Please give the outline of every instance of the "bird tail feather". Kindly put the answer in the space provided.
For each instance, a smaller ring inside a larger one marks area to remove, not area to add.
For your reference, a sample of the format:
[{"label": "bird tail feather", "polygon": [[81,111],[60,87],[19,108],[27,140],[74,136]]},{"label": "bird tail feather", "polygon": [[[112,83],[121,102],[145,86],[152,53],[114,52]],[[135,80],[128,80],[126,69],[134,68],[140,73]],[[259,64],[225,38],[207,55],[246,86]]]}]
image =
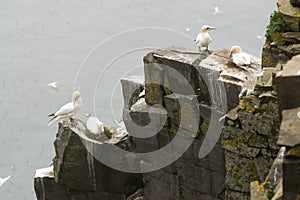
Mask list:
[{"label": "bird tail feather", "polygon": [[48,117],[51,117],[55,115],[55,113],[51,113],[53,114],[49,114]]},{"label": "bird tail feather", "polygon": [[47,125],[51,125],[52,124],[60,118],[56,116],[54,116],[54,117],[50,119]]}]

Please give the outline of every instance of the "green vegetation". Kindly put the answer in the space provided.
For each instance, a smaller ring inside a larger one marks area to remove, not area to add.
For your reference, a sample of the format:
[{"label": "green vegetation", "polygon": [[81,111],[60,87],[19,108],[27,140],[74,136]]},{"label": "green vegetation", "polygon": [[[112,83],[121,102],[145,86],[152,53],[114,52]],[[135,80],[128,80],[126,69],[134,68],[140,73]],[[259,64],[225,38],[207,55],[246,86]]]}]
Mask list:
[{"label": "green vegetation", "polygon": [[278,12],[274,11],[274,12],[270,17],[270,22],[267,28],[265,36],[267,41],[269,41],[269,42],[273,40],[272,35],[284,32],[286,29],[286,25],[280,14]]}]

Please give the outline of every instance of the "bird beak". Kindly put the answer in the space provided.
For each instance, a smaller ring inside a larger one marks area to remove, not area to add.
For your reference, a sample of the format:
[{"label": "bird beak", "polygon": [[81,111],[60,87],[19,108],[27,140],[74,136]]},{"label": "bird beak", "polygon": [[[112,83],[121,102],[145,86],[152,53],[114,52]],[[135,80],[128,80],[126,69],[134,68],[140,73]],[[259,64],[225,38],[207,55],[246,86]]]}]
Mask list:
[{"label": "bird beak", "polygon": [[216,30],[216,27],[209,27],[210,30]]},{"label": "bird beak", "polygon": [[232,52],[230,52],[230,54],[229,58],[233,57],[232,56]]}]

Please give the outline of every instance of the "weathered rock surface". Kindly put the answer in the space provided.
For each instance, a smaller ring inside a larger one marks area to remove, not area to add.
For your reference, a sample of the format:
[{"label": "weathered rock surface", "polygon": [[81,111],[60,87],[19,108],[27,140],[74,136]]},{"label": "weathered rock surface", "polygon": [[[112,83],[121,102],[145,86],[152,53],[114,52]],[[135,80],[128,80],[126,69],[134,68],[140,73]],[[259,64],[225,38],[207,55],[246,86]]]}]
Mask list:
[{"label": "weathered rock surface", "polygon": [[126,108],[128,109],[134,104],[138,101],[140,93],[144,90],[144,77],[140,76],[131,76],[127,78],[122,78],[121,81],[123,94],[124,104],[124,108]]},{"label": "weathered rock surface", "polygon": [[[179,47],[172,47],[155,51],[145,56],[145,100],[137,94],[131,99],[138,99],[134,104],[128,107],[124,106],[123,117],[126,126],[136,145],[135,152],[151,152],[162,148],[171,143],[174,137],[180,137],[182,141],[188,139],[193,141],[191,145],[180,158],[165,168],[152,172],[144,173],[145,193],[148,199],[221,199],[225,199],[225,166],[224,151],[221,147],[219,135],[212,136],[216,144],[205,158],[199,159],[199,151],[206,136],[209,123],[213,126],[215,122],[210,120],[212,115],[218,116],[217,121],[223,116],[227,106],[226,102],[220,102],[222,97],[226,96],[226,91],[230,98],[230,106],[237,106],[240,93],[246,81],[246,76],[253,77],[253,81],[257,76],[256,72],[260,71],[259,59],[252,57],[253,64],[250,70],[239,68],[233,65],[229,58],[229,49],[222,50],[209,55],[205,52],[193,52]],[[141,167],[154,164],[145,158],[141,157]],[[172,144],[173,152],[177,152],[181,147]],[[176,78],[177,74],[172,71],[176,70],[185,81]],[[123,86],[123,91],[127,94],[132,91]],[[192,90],[183,89],[187,84],[191,86]],[[145,138],[138,138],[142,135],[151,135]],[[223,83],[226,89],[221,92]],[[196,124],[196,127],[190,127],[190,124]],[[150,106],[158,103],[161,106]],[[208,87],[212,87],[211,92]],[[153,132],[157,134],[151,136]]]},{"label": "weathered rock surface", "polygon": [[37,199],[40,200],[52,200],[56,199],[65,200],[71,200],[67,190],[64,186],[60,184],[55,182],[54,177],[53,166],[51,167],[36,170],[36,174],[34,178],[34,186],[36,194]]},{"label": "weathered rock surface", "polygon": [[[300,35],[299,28],[300,11],[299,6],[300,5],[298,0],[292,0],[288,1],[284,0],[277,0],[278,9],[278,13],[276,12],[271,16],[270,23],[267,28],[266,40],[262,57],[262,64],[263,68],[268,68],[272,74],[272,78],[265,78],[271,80],[268,84],[270,86],[267,93],[265,88],[261,87],[259,91],[264,91],[265,98],[271,98],[275,99],[278,94],[278,104],[281,121],[279,138],[277,144],[287,146],[287,151],[284,155],[283,168],[283,172],[280,177],[273,178],[273,180],[265,180],[269,183],[265,184],[272,187],[268,189],[274,195],[272,199],[300,199],[299,172],[300,163],[298,150],[300,129],[298,123],[299,119],[298,115],[299,111],[300,94],[297,88],[300,79],[299,75],[300,71],[299,65],[300,61],[300,56],[294,56],[300,53],[299,48]],[[271,146],[270,144],[271,138],[268,138],[269,145],[273,150],[276,145],[273,141]],[[283,184],[277,182],[281,179]],[[278,172],[274,172],[271,176],[273,176]],[[272,89],[270,88],[276,88],[276,92]],[[265,152],[268,156],[271,153]],[[273,134],[278,134],[276,130]],[[271,94],[269,90],[273,90]],[[275,170],[273,168],[270,173]],[[274,163],[276,165],[276,159]],[[277,188],[271,188],[275,186]]]},{"label": "weathered rock surface", "polygon": [[[258,180],[263,183],[278,152],[277,142],[280,124],[279,107],[277,97],[277,90],[280,101],[280,108],[286,108],[285,91],[291,87],[294,80],[297,85],[298,78],[295,74],[299,67],[287,68],[290,64],[284,65],[284,71],[274,80],[275,74],[282,68],[282,64],[290,58],[298,49],[299,33],[284,30],[273,34],[265,44],[263,72],[261,72],[260,60],[251,56],[252,63],[248,68],[235,66],[229,58],[229,50],[225,49],[211,53],[191,51],[183,48],[174,47],[157,50],[144,56],[145,70],[145,85],[142,77],[131,77],[121,80],[124,98],[123,119],[130,136],[126,134],[121,137],[110,139],[105,136],[94,138],[87,133],[84,123],[78,120],[71,123],[66,121],[60,125],[55,144],[56,156],[54,160],[54,177],[35,177],[35,183],[38,199],[55,199],[105,199],[116,200],[120,199],[137,200],[146,199],[151,200],[164,199],[168,200],[195,199],[250,199],[250,182]],[[299,183],[294,178],[299,176],[300,150],[297,134],[300,132],[298,128],[299,112],[298,104],[293,104],[298,97],[298,92],[291,92],[294,98],[290,106],[297,106],[291,110],[283,110],[280,144],[289,145],[284,166],[283,190],[288,199],[295,198],[299,193]],[[126,168],[131,166],[130,161],[118,154],[106,155],[105,147],[113,145],[128,151],[129,156],[138,164],[141,173],[135,174],[121,172],[110,168],[94,158],[100,155],[109,159],[119,166]],[[164,159],[163,155],[154,161],[144,153],[153,152],[169,146],[169,158],[173,159],[169,165],[154,171],[148,172],[149,167]],[[202,158],[199,152],[204,146],[209,150]],[[217,134],[224,120],[225,124],[221,137]],[[280,14],[285,13],[283,20],[289,20],[282,6]],[[184,149],[185,141],[192,141],[188,148]],[[295,28],[293,22],[287,22],[287,26]],[[142,153],[132,157],[131,152]],[[284,39],[271,41],[278,36]],[[176,138],[183,143],[173,143]],[[185,149],[179,157],[175,154]],[[214,145],[206,147],[207,141]],[[214,134],[209,132],[211,126]],[[275,81],[278,87],[275,92]],[[227,109],[231,110],[226,114]]]},{"label": "weathered rock surface", "polygon": [[[100,200],[98,199],[105,200],[127,200],[126,195],[124,194],[100,191],[91,192],[83,191],[79,191],[70,189],[64,186],[60,183],[57,183],[54,178],[53,166],[46,168],[37,170],[34,180],[34,184],[36,195],[38,200],[75,200],[73,199],[80,200]],[[142,195],[139,196],[142,197]],[[134,199],[129,199],[132,200]]]},{"label": "weathered rock surface", "polygon": [[[278,150],[278,146],[276,144],[279,128],[279,122],[278,105],[275,98],[263,97],[259,98],[259,93],[257,93],[255,97],[254,95],[244,97],[241,101],[236,112],[238,116],[235,120],[227,119],[222,136],[222,145],[225,150],[226,168],[227,172],[226,177],[226,185],[228,189],[248,195],[250,191],[250,182],[257,180],[263,181],[267,174],[270,168]],[[226,195],[230,200],[229,194]],[[231,194],[237,195],[235,192]]]},{"label": "weathered rock surface", "polygon": [[288,61],[281,72],[277,73],[276,84],[280,106],[280,111],[282,111],[282,120],[280,128],[280,133],[278,141],[278,145],[282,145],[287,147],[287,152],[286,152],[283,164],[283,199],[300,199],[300,182],[298,181],[300,176],[300,109],[300,94],[298,89],[296,89],[300,82],[300,56],[295,56],[289,61]]},{"label": "weathered rock surface", "polygon": [[[171,47],[169,48],[156,50],[148,54],[144,57],[144,64],[145,81],[146,95],[145,97],[146,101],[149,105],[160,104],[164,104],[164,96],[171,93],[170,89],[177,93],[190,95],[192,94],[187,88],[187,83],[194,89],[194,93],[201,94],[199,98],[207,98],[207,89],[205,87],[198,90],[200,86],[201,82],[201,77],[199,77],[199,73],[196,69],[202,59],[206,58],[209,54],[206,52],[192,51],[184,48],[178,47]],[[188,82],[182,82],[183,77]],[[207,100],[209,99],[202,99]]]},{"label": "weathered rock surface", "polygon": [[289,60],[295,55],[299,54],[299,35],[300,7],[294,7],[290,4],[292,3],[296,5],[297,0],[290,0],[292,1],[284,0],[277,0],[278,12],[274,12],[270,19],[270,22],[267,28],[266,35],[266,41],[263,50],[262,59],[262,63],[263,67],[274,67],[278,64],[284,64]]},{"label": "weathered rock surface", "polygon": [[277,141],[280,123],[278,109],[278,105],[276,93],[273,88],[274,80],[272,79],[277,69],[271,68],[263,68],[262,74],[257,70],[257,74],[261,75],[257,81],[253,81],[252,89],[239,101],[239,105],[227,113],[221,141],[222,146],[225,150],[226,170],[226,199],[250,199],[250,182],[257,180],[264,181],[270,169],[278,151]]},{"label": "weathered rock surface", "polygon": [[300,0],[290,0],[291,5],[295,7],[300,7]]},{"label": "weathered rock surface", "polygon": [[300,199],[300,150],[300,146],[299,143],[296,147],[289,149],[286,153],[283,165],[283,199]]},{"label": "weathered rock surface", "polygon": [[300,12],[300,8],[296,7],[293,7],[290,1],[288,0],[277,0],[277,4],[279,13],[281,14],[283,18],[286,23],[288,28],[293,31],[299,31]]},{"label": "weathered rock surface", "polygon": [[282,120],[280,130],[280,134],[278,140],[278,144],[281,145],[291,147],[293,147],[299,144],[300,144],[300,118],[300,107],[298,107],[298,108],[286,110],[283,110],[282,115]]},{"label": "weathered rock surface", "polygon": [[294,56],[293,59],[288,62],[284,65],[283,70],[277,73],[276,80],[276,86],[278,95],[278,99],[280,107],[280,111],[287,109],[291,109],[295,108],[300,107],[300,91],[298,86],[300,85],[300,56]]},{"label": "weathered rock surface", "polygon": [[113,160],[120,165],[129,165],[124,158],[120,159],[119,155],[105,155],[105,145],[115,145],[132,152],[133,144],[129,137],[125,137],[121,140],[110,143],[110,140],[104,142],[90,139],[86,134],[85,124],[79,120],[75,120],[73,124],[66,121],[60,125],[55,144],[56,155],[54,159],[54,173],[56,181],[71,190],[74,190],[86,192],[99,192],[120,194],[124,196],[127,196],[135,192],[139,188],[143,186],[141,175],[121,172],[110,168],[102,163],[93,156],[97,154],[97,157],[102,156],[109,156]]},{"label": "weathered rock surface", "polygon": [[204,80],[204,84],[206,84],[208,89],[208,94],[210,98],[210,102],[211,107],[215,107],[222,111],[224,110],[224,102],[221,101],[226,99],[227,103],[225,106],[226,110],[230,110],[234,108],[239,104],[240,94],[247,90],[252,91],[259,75],[261,71],[260,59],[250,55],[251,60],[251,64],[246,68],[237,67],[229,58],[230,56],[230,49],[222,49],[213,53],[205,59],[203,59],[199,65],[198,70],[200,74]]}]

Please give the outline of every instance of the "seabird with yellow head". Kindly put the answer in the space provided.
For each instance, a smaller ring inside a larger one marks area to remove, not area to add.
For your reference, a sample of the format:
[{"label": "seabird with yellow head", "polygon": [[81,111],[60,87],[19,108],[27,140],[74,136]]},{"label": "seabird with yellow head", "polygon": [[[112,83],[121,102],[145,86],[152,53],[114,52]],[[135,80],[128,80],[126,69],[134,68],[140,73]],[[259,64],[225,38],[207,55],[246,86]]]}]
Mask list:
[{"label": "seabird with yellow head", "polygon": [[210,30],[215,30],[216,28],[217,27],[212,27],[208,25],[204,25],[203,27],[202,25],[201,31],[197,36],[195,40],[196,43],[199,47],[200,52],[201,50],[201,48],[204,47],[206,48],[206,51],[208,51],[208,45],[212,42],[212,38],[210,36],[208,32]]},{"label": "seabird with yellow head", "polygon": [[249,54],[246,53],[242,51],[241,47],[237,45],[233,45],[235,46],[232,46],[230,53],[230,57],[232,57],[232,60],[235,65],[240,66],[246,66],[250,65],[251,61]]},{"label": "seabird with yellow head", "polygon": [[80,109],[82,106],[82,102],[81,95],[79,91],[74,91],[73,94],[73,101],[68,103],[67,103],[63,106],[57,111],[56,112],[49,115],[48,116],[48,117],[52,117],[48,123],[48,125],[50,125],[55,122],[59,120],[68,119],[72,118]]}]

